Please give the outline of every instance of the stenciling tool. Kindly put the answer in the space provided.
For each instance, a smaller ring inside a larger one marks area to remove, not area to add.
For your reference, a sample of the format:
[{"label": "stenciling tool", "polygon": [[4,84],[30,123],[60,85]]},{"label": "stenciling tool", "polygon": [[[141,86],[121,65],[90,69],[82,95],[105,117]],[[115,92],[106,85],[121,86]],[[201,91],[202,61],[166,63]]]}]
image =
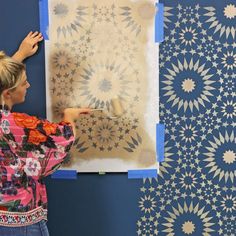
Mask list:
[{"label": "stenciling tool", "polygon": [[[115,119],[120,117],[123,113],[123,108],[119,99],[118,98],[115,98],[111,99],[112,112],[112,116],[108,116],[110,115],[107,116],[111,119]],[[90,110],[93,112],[94,111],[100,111],[102,112],[106,109],[99,108],[95,108]]]},{"label": "stenciling tool", "polygon": [[119,99],[117,98],[115,98],[111,100],[112,107],[113,109],[113,113],[116,118],[120,117],[123,113],[123,108]]}]

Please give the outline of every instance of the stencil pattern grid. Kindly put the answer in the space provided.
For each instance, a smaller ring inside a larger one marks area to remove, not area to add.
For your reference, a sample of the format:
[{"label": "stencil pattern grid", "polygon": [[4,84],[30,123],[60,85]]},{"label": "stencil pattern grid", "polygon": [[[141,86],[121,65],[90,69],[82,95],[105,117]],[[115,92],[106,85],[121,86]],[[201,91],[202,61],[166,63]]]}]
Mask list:
[{"label": "stencil pattern grid", "polygon": [[[148,1],[134,4],[129,1],[120,1],[116,4],[105,0],[99,3],[92,1],[85,3],[74,1],[70,4],[66,1],[50,1],[50,18],[53,25],[50,29],[50,50],[49,61],[50,75],[48,80],[53,120],[60,120],[63,108],[70,106],[100,108],[104,109],[104,112],[95,112],[91,115],[81,117],[77,123],[78,137],[73,148],[71,160],[67,163],[67,167],[73,164],[78,156],[86,160],[93,158],[110,158],[120,155],[120,159],[134,161],[146,167],[156,163],[155,146],[152,138],[145,132],[145,121],[143,115],[147,101],[148,93],[148,81],[147,72],[148,68],[146,56],[146,45],[148,41],[148,27],[152,26],[154,19],[155,7],[153,3]],[[124,112],[122,116],[116,119],[111,119],[113,110],[111,102],[113,98],[119,98]],[[144,152],[148,155],[147,161],[138,159],[145,158]]]}]

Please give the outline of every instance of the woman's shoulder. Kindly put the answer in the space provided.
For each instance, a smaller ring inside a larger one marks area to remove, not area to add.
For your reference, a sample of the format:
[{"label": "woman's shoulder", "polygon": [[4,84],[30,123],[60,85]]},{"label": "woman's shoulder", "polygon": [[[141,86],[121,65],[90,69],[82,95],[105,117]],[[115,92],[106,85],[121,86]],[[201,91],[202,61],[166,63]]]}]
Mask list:
[{"label": "woman's shoulder", "polygon": [[23,113],[13,112],[12,114],[11,112],[11,117],[14,121],[17,126],[25,128],[29,128],[33,129],[36,128],[39,123],[42,122],[41,119],[40,119],[35,116],[29,115],[25,113]]}]

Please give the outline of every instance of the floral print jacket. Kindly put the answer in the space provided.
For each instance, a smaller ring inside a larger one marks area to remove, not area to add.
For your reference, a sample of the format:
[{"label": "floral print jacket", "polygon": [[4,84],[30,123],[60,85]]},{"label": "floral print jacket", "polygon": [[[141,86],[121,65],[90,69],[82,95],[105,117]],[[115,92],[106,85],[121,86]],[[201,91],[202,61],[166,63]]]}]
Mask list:
[{"label": "floral print jacket", "polygon": [[43,219],[47,220],[47,200],[45,184],[43,182],[43,177],[49,175],[55,171],[66,157],[68,152],[73,144],[74,138],[73,132],[70,123],[63,122],[59,123],[52,123],[46,120],[40,119],[36,117],[21,113],[14,113],[2,107],[0,110],[0,225],[5,226],[20,226],[33,224]]}]

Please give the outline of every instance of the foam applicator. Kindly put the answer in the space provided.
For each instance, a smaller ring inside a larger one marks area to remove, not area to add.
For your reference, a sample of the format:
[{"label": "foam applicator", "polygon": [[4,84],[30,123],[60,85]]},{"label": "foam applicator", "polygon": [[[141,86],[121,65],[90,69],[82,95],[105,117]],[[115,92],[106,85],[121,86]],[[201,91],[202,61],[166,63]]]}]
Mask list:
[{"label": "foam applicator", "polygon": [[123,114],[123,110],[120,100],[118,98],[114,98],[111,100],[111,104],[113,109],[113,114],[115,117],[115,118],[119,117]]},{"label": "foam applicator", "polygon": [[[123,114],[123,110],[120,100],[117,98],[113,98],[112,100],[111,98],[112,114],[114,116],[108,116],[109,118],[114,119],[119,117]],[[91,110],[94,111],[99,111],[103,112],[105,110],[100,108],[99,108],[95,108]]]}]

